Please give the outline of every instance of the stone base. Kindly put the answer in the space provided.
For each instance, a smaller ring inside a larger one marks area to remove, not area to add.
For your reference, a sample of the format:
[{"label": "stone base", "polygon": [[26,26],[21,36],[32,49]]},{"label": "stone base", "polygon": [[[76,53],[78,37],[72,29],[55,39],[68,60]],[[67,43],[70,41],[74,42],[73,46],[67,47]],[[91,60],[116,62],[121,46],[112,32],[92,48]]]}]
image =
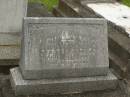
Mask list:
[{"label": "stone base", "polygon": [[42,94],[54,94],[58,93],[62,94],[71,93],[78,93],[88,91],[104,90],[109,89],[115,89],[118,83],[118,81],[116,77],[110,72],[109,72],[107,76],[102,76],[88,77],[74,78],[58,79],[50,79],[34,80],[24,80],[19,69],[20,68],[15,68],[10,70],[11,74],[11,83],[13,88],[14,88],[16,96],[17,95],[25,95]]}]

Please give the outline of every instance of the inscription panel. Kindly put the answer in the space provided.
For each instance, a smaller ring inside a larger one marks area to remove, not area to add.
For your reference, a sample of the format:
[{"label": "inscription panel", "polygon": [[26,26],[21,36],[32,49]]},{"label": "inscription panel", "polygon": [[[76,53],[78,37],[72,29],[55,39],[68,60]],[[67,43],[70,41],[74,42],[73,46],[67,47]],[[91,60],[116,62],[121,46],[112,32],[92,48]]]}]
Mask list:
[{"label": "inscription panel", "polygon": [[[89,61],[92,59],[95,60],[93,64],[90,65],[91,66],[96,65],[96,61],[97,53],[96,51],[97,47],[97,37],[94,35],[92,33],[95,33],[93,29],[94,29],[94,25],[92,26],[87,26],[86,31],[87,32],[83,32],[79,30],[73,30],[76,29],[82,29],[83,26],[85,27],[86,25],[81,25],[82,27],[75,25],[69,25],[62,24],[60,26],[57,24],[50,24],[46,26],[44,25],[46,24],[41,25],[37,24],[34,25],[30,24],[29,35],[29,45],[30,51],[29,49],[30,54],[29,56],[34,56],[34,59],[31,58],[33,57],[30,57],[29,62],[30,62],[29,64],[31,65],[35,63],[35,64],[39,65],[40,68],[64,68],[68,67],[70,68],[74,68],[82,66],[89,66]],[[101,28],[101,25],[97,25],[100,27],[98,28]],[[57,31],[57,26],[59,30],[60,29],[61,30]],[[88,33],[87,30],[91,32],[91,33]],[[48,27],[49,25],[49,29],[45,29]],[[37,57],[37,59],[36,61],[35,57]],[[40,26],[42,27],[38,27],[38,25]],[[62,27],[63,25],[64,27],[64,28]],[[70,29],[70,28],[72,28],[74,29]],[[100,31],[102,30],[98,30]]]},{"label": "inscription panel", "polygon": [[[105,70],[109,67],[108,63],[107,40],[107,35],[103,27],[103,24],[97,23],[99,24],[93,23],[82,23],[74,22],[76,23],[71,22],[67,23],[46,23],[42,22],[44,23],[28,23],[26,32],[24,34],[24,41],[26,48],[26,50],[21,53],[24,53],[22,59],[26,59],[27,60],[22,60],[23,69],[28,70],[28,76],[30,71],[33,74],[35,72],[34,76],[35,75],[39,73],[40,74],[39,78],[43,78],[41,76],[49,78],[50,77],[65,77],[72,76],[72,77],[93,75],[100,75],[96,70],[100,69],[101,70],[106,71],[101,75],[105,74],[106,74],[107,70]],[[95,70],[96,71],[94,72],[89,74],[90,70],[92,72],[91,70]]]}]

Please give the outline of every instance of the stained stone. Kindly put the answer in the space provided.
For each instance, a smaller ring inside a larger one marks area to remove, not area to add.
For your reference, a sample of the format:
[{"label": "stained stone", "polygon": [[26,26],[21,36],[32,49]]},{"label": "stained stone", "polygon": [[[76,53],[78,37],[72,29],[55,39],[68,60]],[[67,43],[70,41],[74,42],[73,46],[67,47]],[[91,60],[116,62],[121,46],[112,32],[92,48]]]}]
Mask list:
[{"label": "stained stone", "polygon": [[54,79],[49,79],[33,80],[27,80],[23,79],[23,78],[20,71],[19,72],[19,68],[14,68],[12,69],[11,70],[11,83],[15,91],[16,95],[25,95],[42,94],[53,94],[58,93],[62,94],[74,93],[78,93],[86,91],[104,90],[107,89],[115,89],[118,83],[118,81],[116,77],[109,71],[107,76],[102,76],[86,77],[70,78]]},{"label": "stained stone", "polygon": [[14,59],[15,60],[20,58],[20,46],[0,46],[0,53],[1,57],[0,55],[0,60],[10,60]]},{"label": "stained stone", "polygon": [[29,17],[24,19],[24,30],[21,56],[21,60],[20,65],[22,73],[24,79],[32,79],[53,78],[57,78],[78,77],[95,76],[98,75],[107,75],[109,67],[108,54],[108,50],[107,29],[107,24],[106,20],[102,19],[98,19],[74,18],[33,18]]}]

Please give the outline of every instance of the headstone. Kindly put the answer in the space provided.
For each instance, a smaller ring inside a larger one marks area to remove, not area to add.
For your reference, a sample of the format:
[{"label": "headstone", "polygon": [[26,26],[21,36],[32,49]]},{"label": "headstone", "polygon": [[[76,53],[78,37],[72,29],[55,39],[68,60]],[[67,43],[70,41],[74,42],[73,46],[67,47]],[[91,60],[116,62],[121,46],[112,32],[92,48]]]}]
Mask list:
[{"label": "headstone", "polygon": [[85,76],[107,75],[109,67],[108,54],[108,50],[107,29],[107,24],[105,20],[103,19],[80,19],[82,18],[76,19],[68,19],[46,18],[42,19],[32,18],[25,18],[24,23],[24,33],[22,46],[22,50],[21,54],[22,54],[20,66],[22,72],[25,79],[34,79],[51,78],[55,78],[76,77],[80,77],[78,76],[87,77]]},{"label": "headstone", "polygon": [[115,89],[117,85],[117,78],[113,75],[109,69],[108,54],[107,26],[106,20],[102,19],[98,19],[76,18],[33,18],[29,17],[24,19],[23,36],[21,57],[20,68],[11,69],[11,83],[17,95],[47,94],[51,94],[60,93],[60,94],[67,93],[77,93],[87,91],[92,91],[110,89]]}]

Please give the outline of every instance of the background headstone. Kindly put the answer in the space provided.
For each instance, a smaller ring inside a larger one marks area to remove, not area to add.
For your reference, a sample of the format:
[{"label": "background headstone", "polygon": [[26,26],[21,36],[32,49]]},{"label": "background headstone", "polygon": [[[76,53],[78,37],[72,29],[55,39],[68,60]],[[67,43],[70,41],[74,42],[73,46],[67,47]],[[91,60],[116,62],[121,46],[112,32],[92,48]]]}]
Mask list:
[{"label": "background headstone", "polygon": [[24,17],[26,16],[27,8],[27,0],[0,0],[0,50],[3,52],[0,52],[1,55],[0,60],[11,60],[9,59],[14,60],[19,59],[20,55],[20,41],[21,43],[20,33],[22,32],[22,28],[23,18]]},{"label": "background headstone", "polygon": [[0,15],[1,13],[0,18],[0,32],[6,33],[9,32],[21,32],[22,30],[22,24],[23,18],[26,14],[26,10],[27,6],[26,8],[27,4],[27,0],[0,0]]}]

